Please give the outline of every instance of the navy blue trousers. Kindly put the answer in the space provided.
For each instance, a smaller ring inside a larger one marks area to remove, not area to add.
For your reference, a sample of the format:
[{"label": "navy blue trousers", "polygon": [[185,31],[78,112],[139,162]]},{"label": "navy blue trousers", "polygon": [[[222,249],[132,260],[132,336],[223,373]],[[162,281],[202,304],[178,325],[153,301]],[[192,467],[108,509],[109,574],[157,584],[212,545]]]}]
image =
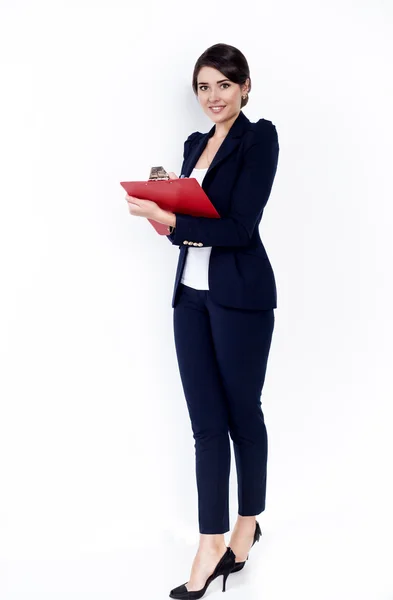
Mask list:
[{"label": "navy blue trousers", "polygon": [[274,309],[262,310],[246,310],[222,306],[212,300],[209,290],[198,290],[180,283],[178,299],[173,312],[174,337],[180,375],[193,431],[198,502],[199,532],[205,534],[220,534],[230,530],[229,507],[230,437],[233,443],[238,485],[238,514],[244,516],[255,516],[265,510],[268,439],[261,403],[261,397],[274,325]]}]

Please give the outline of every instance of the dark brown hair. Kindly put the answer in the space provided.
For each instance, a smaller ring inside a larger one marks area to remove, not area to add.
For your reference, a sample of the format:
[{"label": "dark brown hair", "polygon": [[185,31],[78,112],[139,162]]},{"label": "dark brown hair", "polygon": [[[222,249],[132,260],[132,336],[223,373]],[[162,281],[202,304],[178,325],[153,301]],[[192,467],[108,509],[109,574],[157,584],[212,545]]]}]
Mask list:
[{"label": "dark brown hair", "polygon": [[[197,77],[200,69],[204,66],[215,68],[222,73],[231,81],[237,84],[243,85],[249,77],[248,93],[251,90],[251,81],[248,63],[242,52],[233,46],[222,43],[218,43],[206,49],[203,53],[197,60],[194,69],[192,80],[192,87],[196,95],[198,94]],[[248,103],[249,94],[245,99],[241,98],[241,109]]]}]

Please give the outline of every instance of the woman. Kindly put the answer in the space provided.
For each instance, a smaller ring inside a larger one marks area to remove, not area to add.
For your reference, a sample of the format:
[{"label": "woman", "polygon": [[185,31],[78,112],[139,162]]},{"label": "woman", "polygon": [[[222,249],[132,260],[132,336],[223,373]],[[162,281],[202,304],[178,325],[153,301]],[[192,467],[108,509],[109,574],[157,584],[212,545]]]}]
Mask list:
[{"label": "woman", "polygon": [[[188,582],[170,591],[170,598],[201,598],[212,580],[223,574],[223,592],[228,574],[244,567],[251,547],[262,535],[256,516],[265,510],[267,447],[267,434],[260,401],[274,325],[274,309],[277,305],[276,285],[272,268],[259,234],[258,226],[272,187],[277,167],[279,147],[276,129],[272,122],[264,119],[252,124],[240,110],[247,104],[251,83],[247,61],[239,50],[226,44],[216,44],[205,51],[195,63],[192,85],[201,107],[215,125],[208,133],[193,132],[185,142],[181,175],[197,179],[220,215],[219,219],[197,217],[161,210],[156,203],[126,196],[131,214],[151,218],[168,225],[168,240],[180,249],[172,301],[175,343],[179,369],[194,437],[200,542]],[[238,486],[238,517],[228,548],[223,535],[229,530],[229,507],[230,435],[233,442]]]}]

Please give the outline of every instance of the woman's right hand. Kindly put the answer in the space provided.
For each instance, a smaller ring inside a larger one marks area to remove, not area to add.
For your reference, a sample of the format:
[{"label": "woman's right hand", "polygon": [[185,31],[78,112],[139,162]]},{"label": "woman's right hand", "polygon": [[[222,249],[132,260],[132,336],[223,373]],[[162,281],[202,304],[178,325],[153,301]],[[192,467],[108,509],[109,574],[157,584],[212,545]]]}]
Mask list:
[{"label": "woman's right hand", "polygon": [[173,172],[168,172],[169,178],[172,179],[178,179],[179,177]]}]

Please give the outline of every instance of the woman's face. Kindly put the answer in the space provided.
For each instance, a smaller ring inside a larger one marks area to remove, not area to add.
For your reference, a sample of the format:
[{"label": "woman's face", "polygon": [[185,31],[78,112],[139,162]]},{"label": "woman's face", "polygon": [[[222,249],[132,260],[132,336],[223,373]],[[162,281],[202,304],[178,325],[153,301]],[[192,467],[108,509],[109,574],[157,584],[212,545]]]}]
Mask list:
[{"label": "woman's face", "polygon": [[[200,70],[197,77],[197,89],[198,99],[205,113],[216,123],[226,121],[239,113],[242,97],[246,93],[247,89],[245,84],[242,89],[239,84],[234,83],[228,79],[219,71],[211,67],[204,66]],[[221,110],[215,111],[211,108],[213,106],[224,106]]]}]

